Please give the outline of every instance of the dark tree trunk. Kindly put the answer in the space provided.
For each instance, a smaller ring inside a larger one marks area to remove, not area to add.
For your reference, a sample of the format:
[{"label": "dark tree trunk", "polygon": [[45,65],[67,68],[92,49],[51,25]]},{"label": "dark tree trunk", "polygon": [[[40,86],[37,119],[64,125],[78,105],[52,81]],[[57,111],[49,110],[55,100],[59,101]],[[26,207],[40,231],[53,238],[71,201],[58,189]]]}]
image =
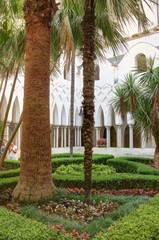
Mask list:
[{"label": "dark tree trunk", "polygon": [[92,163],[93,141],[94,119],[94,82],[95,76],[94,71],[95,49],[95,11],[94,0],[85,0],[84,8],[84,12],[85,12],[82,24],[83,34],[83,43],[84,47],[83,52],[83,75],[84,79],[83,86],[83,129],[84,151],[84,181],[85,197],[85,201],[86,203],[90,203],[91,199],[92,177]]},{"label": "dark tree trunk", "polygon": [[51,25],[52,19],[57,9],[57,5],[54,0],[25,0],[24,9],[26,25],[26,47],[25,51],[26,55],[25,60],[25,74],[24,97],[23,119],[22,134],[21,153],[20,176],[19,181],[13,193],[13,199],[20,201],[34,201],[52,196],[55,192],[55,188],[52,181],[51,147],[50,138],[50,114],[49,103],[50,91],[49,93],[50,85],[50,47]]},{"label": "dark tree trunk", "polygon": [[74,99],[75,83],[75,56],[72,61],[71,68],[71,89],[70,104],[70,157],[73,157],[73,153],[74,137]]}]

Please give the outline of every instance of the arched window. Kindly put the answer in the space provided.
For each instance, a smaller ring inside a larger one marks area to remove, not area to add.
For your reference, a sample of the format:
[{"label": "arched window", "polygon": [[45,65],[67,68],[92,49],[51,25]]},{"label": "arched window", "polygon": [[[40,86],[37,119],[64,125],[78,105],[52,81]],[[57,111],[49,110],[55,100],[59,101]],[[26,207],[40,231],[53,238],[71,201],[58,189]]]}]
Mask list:
[{"label": "arched window", "polygon": [[138,72],[145,72],[147,69],[147,63],[146,56],[143,54],[138,54],[136,57],[136,65]]}]

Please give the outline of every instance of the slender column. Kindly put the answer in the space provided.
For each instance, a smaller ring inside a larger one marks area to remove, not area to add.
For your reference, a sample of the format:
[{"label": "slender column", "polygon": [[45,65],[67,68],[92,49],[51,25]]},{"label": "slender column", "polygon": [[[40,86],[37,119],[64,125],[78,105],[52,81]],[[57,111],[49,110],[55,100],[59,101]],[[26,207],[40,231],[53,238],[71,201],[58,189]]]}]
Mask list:
[{"label": "slender column", "polygon": [[68,128],[64,127],[64,146],[65,148],[67,143],[66,138],[66,129]]},{"label": "slender column", "polygon": [[58,144],[59,136],[59,127],[56,127],[56,148],[60,147],[59,146]]},{"label": "slender column", "polygon": [[57,129],[53,128],[53,141],[54,139],[53,144],[54,149],[56,146],[56,130]]},{"label": "slender column", "polygon": [[4,139],[7,141],[8,141],[10,136],[9,135],[9,129],[10,123],[7,123],[6,126],[4,135]]},{"label": "slender column", "polygon": [[122,127],[123,126],[119,125],[117,127],[117,147],[120,148],[121,148],[122,144],[122,137],[121,133]]},{"label": "slender column", "polygon": [[142,130],[141,135],[141,148],[146,148],[146,141],[145,137],[144,130]]},{"label": "slender column", "polygon": [[96,147],[98,147],[97,141],[100,137],[100,128],[95,128],[96,132]]},{"label": "slender column", "polygon": [[53,147],[53,132],[52,125],[50,125],[50,135],[51,147]]},{"label": "slender column", "polygon": [[68,129],[68,147],[70,147],[70,126]]},{"label": "slender column", "polygon": [[129,148],[133,148],[133,125],[129,125]]},{"label": "slender column", "polygon": [[77,127],[74,127],[75,140],[75,146],[77,146]]},{"label": "slender column", "polygon": [[110,140],[110,129],[111,127],[110,126],[106,126],[107,138],[107,146],[109,149],[111,141]]},{"label": "slender column", "polygon": [[82,144],[81,142],[82,140],[81,137],[81,127],[79,127],[79,144],[80,148]]},{"label": "slender column", "polygon": [[61,127],[61,147],[65,146],[63,145],[64,141],[64,129],[65,128]]}]

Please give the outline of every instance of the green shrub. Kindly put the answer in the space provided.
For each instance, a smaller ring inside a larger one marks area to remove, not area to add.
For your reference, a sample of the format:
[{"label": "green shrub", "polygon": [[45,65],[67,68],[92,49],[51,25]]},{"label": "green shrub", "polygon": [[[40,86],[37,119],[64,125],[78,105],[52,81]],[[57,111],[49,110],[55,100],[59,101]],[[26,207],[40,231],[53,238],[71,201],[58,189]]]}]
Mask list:
[{"label": "green shrub", "polygon": [[[64,158],[57,157],[59,158],[52,159],[52,168],[53,170],[51,171],[55,172],[57,168],[61,166],[61,165],[65,165],[66,167],[66,165],[75,164],[80,164],[84,162],[84,161],[83,157],[77,157],[69,158],[71,157],[66,158],[62,157]],[[105,165],[107,164],[107,160],[112,158],[114,157],[113,155],[105,154],[97,154],[93,155],[93,163],[99,164],[103,164]]]},{"label": "green shrub", "polygon": [[[65,175],[67,174],[74,175],[78,176],[76,175],[83,175],[84,173],[84,165],[82,164],[71,164],[67,166],[62,165],[58,168],[56,169],[55,174]],[[115,169],[113,167],[101,164],[92,164],[92,174],[95,175],[108,175],[114,173],[115,173]]]},{"label": "green shrub", "polygon": [[4,162],[4,167],[8,169],[16,169],[20,167],[20,161],[18,160],[7,160],[7,158]]},{"label": "green shrub", "polygon": [[159,203],[158,205],[159,200],[159,196],[158,196],[153,199],[151,199],[149,203],[141,205],[137,210],[130,214],[124,217],[121,221],[117,222],[112,226],[110,227],[108,232],[102,233],[98,235],[95,239],[96,240],[148,240],[159,240]]},{"label": "green shrub", "polygon": [[20,170],[21,169],[15,169],[11,170],[8,170],[0,172],[0,179],[3,178],[7,178],[12,177],[19,176]]},{"label": "green shrub", "polygon": [[144,174],[159,175],[159,170],[154,168],[150,166],[139,162],[135,162],[128,160],[125,158],[115,158],[113,159],[109,159],[107,162],[107,163],[109,166],[113,166],[119,174],[120,173],[124,172]]},{"label": "green shrub", "polygon": [[126,156],[122,157],[118,157],[117,159],[121,160],[125,160],[129,161],[138,162],[146,164],[149,164],[154,162],[154,159],[149,157],[145,157],[133,156]]},{"label": "green shrub", "polygon": [[0,239],[3,240],[54,240],[70,240],[75,238],[73,238],[63,234],[58,231],[55,231],[47,226],[33,220],[27,219],[20,215],[13,212],[7,210],[1,207],[0,208],[0,217],[1,221],[0,234]]},{"label": "green shrub", "polygon": [[[159,180],[158,176],[150,175],[146,175],[127,173],[118,173],[114,174],[113,174],[105,176],[93,176],[92,183],[92,187],[97,189],[101,189],[103,188],[111,190],[112,189],[117,189],[115,190],[122,189],[133,189],[137,188],[146,189],[159,190]],[[83,187],[84,176],[83,175],[79,176],[69,175],[63,175],[53,174],[53,180],[56,186],[58,187],[65,188],[69,187],[70,188],[79,188]]]}]

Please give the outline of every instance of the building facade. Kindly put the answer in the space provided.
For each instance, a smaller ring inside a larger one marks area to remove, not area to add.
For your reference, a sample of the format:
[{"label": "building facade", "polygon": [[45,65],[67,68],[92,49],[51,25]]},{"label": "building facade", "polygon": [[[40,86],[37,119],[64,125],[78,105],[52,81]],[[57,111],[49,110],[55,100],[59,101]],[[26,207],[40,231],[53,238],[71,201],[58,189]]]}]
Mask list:
[{"label": "building facade", "polygon": [[[143,134],[137,134],[135,127],[135,122],[129,113],[123,122],[121,116],[114,111],[111,101],[114,95],[113,91],[116,86],[121,83],[127,73],[135,69],[140,67],[140,59],[142,63],[146,62],[149,57],[155,57],[155,65],[159,66],[159,34],[158,5],[152,4],[153,10],[147,10],[148,16],[151,20],[149,26],[149,30],[141,32],[136,24],[125,26],[127,33],[126,47],[121,46],[119,52],[115,55],[110,49],[106,49],[105,54],[105,60],[101,62],[96,59],[95,94],[95,112],[94,117],[95,121],[94,128],[94,146],[97,146],[97,140],[100,138],[107,138],[107,148],[113,147],[122,148],[150,148],[154,146],[153,139],[146,142]],[[66,72],[64,59],[61,57],[60,64],[61,75],[60,73],[57,77],[51,75],[50,86],[50,135],[52,148],[69,147],[70,131],[70,99],[71,95],[70,91],[71,87],[71,77],[70,72]],[[74,107],[74,146],[79,147],[83,145],[82,136],[82,98],[83,78],[82,59],[78,56],[75,60],[75,88],[74,92],[75,96]],[[24,73],[20,73],[18,77],[6,126],[4,139],[8,140],[15,126],[19,120],[23,107],[24,83]],[[1,120],[3,120],[9,97],[14,76],[13,76],[8,80],[7,87],[3,100],[0,114]],[[20,128],[15,138],[14,142],[20,150],[21,134],[22,129]]]}]

